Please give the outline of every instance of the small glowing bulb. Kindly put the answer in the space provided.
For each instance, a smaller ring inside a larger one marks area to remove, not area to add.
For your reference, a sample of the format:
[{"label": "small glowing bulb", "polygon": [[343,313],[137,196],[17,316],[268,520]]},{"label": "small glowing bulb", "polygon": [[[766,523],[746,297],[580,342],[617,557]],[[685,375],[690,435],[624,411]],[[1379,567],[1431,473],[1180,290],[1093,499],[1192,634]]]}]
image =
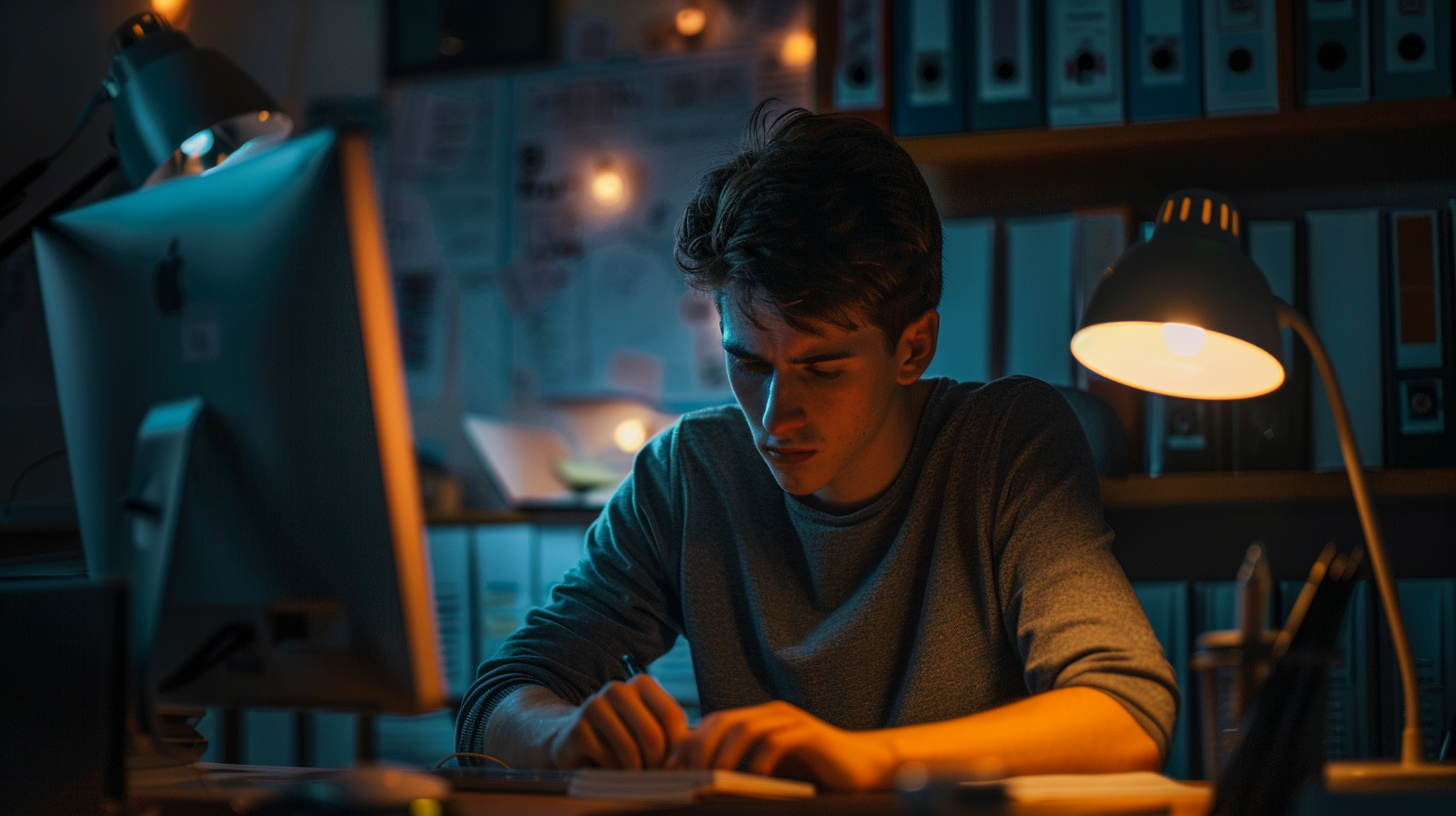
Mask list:
[{"label": "small glowing bulb", "polygon": [[183,141],[180,147],[181,152],[190,157],[198,157],[208,152],[214,144],[214,137],[210,128],[199,132]]},{"label": "small glowing bulb", "polygon": [[612,207],[621,203],[625,197],[626,189],[625,181],[619,172],[610,168],[604,168],[597,171],[592,180],[590,190],[593,198],[597,204],[606,207]]},{"label": "small glowing bulb", "polygon": [[613,435],[614,441],[618,448],[625,453],[634,453],[642,447],[647,437],[646,425],[638,418],[624,420],[616,428]]},{"label": "small glowing bulb", "polygon": [[695,36],[703,32],[706,26],[707,16],[701,8],[687,7],[678,11],[675,16],[675,25],[679,34],[688,37]]},{"label": "small glowing bulb", "polygon": [[795,68],[805,67],[812,63],[815,55],[816,43],[813,34],[808,31],[801,30],[790,34],[785,40],[781,49],[780,59],[784,66]]},{"label": "small glowing bulb", "polygon": [[266,110],[258,112],[258,122],[266,122],[270,117],[270,112]]},{"label": "small glowing bulb", "polygon": [[1183,357],[1196,357],[1206,342],[1206,333],[1204,329],[1196,326],[1174,323],[1164,323],[1161,332],[1165,345],[1172,354]]}]

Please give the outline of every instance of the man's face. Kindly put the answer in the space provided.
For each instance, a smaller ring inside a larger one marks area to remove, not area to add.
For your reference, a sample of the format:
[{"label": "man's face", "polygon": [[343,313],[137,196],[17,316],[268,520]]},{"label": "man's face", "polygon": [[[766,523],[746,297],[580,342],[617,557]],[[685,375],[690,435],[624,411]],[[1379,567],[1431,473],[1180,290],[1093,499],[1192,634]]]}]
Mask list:
[{"label": "man's face", "polygon": [[818,333],[793,328],[772,308],[764,305],[753,312],[757,325],[745,315],[736,297],[722,297],[723,339],[730,384],[751,428],[759,452],[783,490],[798,496],[813,496],[829,507],[867,501],[866,489],[882,490],[903,465],[903,455],[892,452],[904,430],[890,427],[903,413],[895,410],[903,396],[904,374],[881,329],[860,318],[854,331],[824,322],[813,324]]}]

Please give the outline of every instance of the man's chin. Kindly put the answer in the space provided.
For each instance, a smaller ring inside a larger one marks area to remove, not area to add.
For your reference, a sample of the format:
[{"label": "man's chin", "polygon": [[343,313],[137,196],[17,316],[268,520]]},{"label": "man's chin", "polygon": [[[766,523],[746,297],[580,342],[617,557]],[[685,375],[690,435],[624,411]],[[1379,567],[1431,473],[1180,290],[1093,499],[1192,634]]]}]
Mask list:
[{"label": "man's chin", "polygon": [[771,462],[766,462],[775,480],[784,491],[792,495],[800,497],[808,496],[813,494],[825,486],[825,480],[813,477],[808,474],[797,472],[798,468],[791,466],[785,466]]}]

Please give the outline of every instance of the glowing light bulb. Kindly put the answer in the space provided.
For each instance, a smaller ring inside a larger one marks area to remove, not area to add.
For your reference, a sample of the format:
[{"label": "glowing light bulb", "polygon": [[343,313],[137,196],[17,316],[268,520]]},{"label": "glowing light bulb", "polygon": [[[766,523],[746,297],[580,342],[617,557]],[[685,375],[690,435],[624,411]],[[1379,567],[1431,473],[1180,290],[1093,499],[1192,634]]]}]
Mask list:
[{"label": "glowing light bulb", "polygon": [[639,419],[626,419],[616,427],[613,436],[614,442],[620,450],[626,453],[634,453],[642,447],[647,437],[647,430],[645,424]]},{"label": "glowing light bulb", "polygon": [[1205,345],[1207,335],[1204,329],[1196,326],[1174,323],[1164,323],[1161,330],[1162,338],[1169,351],[1175,355],[1183,357],[1196,357]]},{"label": "glowing light bulb", "polygon": [[784,66],[794,68],[802,68],[811,64],[815,56],[816,42],[813,34],[808,31],[802,30],[790,34],[785,40],[781,49],[780,60]]},{"label": "glowing light bulb", "polygon": [[183,141],[179,148],[181,152],[190,157],[198,157],[208,152],[214,144],[214,136],[210,128],[199,132]]},{"label": "glowing light bulb", "polygon": [[678,11],[675,16],[675,25],[679,34],[686,37],[691,37],[702,33],[706,26],[707,18],[706,14],[701,8],[687,7]]},{"label": "glowing light bulb", "polygon": [[602,168],[597,171],[593,177],[590,187],[591,196],[598,205],[605,207],[614,207],[622,203],[626,194],[626,182],[619,172],[611,168]]}]

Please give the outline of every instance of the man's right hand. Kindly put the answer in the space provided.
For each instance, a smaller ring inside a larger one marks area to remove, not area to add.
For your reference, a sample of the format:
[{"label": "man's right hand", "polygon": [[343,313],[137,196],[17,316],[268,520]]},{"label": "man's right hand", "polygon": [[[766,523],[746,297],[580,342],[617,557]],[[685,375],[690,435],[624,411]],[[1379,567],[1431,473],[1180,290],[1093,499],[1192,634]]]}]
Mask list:
[{"label": "man's right hand", "polygon": [[573,710],[550,740],[549,751],[552,762],[557,768],[570,769],[591,766],[629,769],[660,768],[669,754],[688,734],[686,714],[674,699],[649,675],[639,674],[624,682],[609,683]]}]

